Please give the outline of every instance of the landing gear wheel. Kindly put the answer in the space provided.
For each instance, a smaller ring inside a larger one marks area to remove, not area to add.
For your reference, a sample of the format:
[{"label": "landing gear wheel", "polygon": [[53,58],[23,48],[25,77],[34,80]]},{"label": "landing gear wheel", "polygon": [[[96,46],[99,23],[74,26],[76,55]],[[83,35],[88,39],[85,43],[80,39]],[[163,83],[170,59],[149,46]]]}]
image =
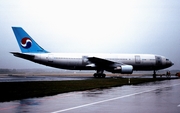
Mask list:
[{"label": "landing gear wheel", "polygon": [[94,73],[94,77],[97,78],[105,78],[106,75],[102,73],[105,71],[102,69],[97,69],[97,73]]},{"label": "landing gear wheel", "polygon": [[96,73],[92,76],[94,76],[94,78],[98,78],[98,74]]},{"label": "landing gear wheel", "polygon": [[101,76],[102,78],[106,78],[104,77],[107,75],[103,74]]},{"label": "landing gear wheel", "polygon": [[105,78],[106,75],[104,74],[95,73],[94,76],[96,78]]}]

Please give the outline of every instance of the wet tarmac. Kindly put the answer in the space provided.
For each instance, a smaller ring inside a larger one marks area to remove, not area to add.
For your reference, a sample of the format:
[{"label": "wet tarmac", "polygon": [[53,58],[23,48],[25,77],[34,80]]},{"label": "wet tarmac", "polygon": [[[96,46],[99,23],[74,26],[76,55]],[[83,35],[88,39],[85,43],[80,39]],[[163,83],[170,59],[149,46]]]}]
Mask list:
[{"label": "wet tarmac", "polygon": [[47,76],[39,75],[9,75],[11,76],[7,75],[3,75],[3,77],[1,74],[0,78],[0,82],[20,82],[35,81],[57,81],[72,80],[81,80],[93,78],[94,77],[84,77],[80,76],[82,77],[78,76],[64,76],[46,75]]},{"label": "wet tarmac", "polygon": [[99,89],[85,91],[60,94],[54,96],[50,96],[39,98],[32,98],[14,101],[10,102],[6,102],[0,103],[0,113],[57,113],[96,113],[94,112],[103,113],[111,113],[109,112],[116,113],[158,113],[180,113],[180,78],[175,80],[171,80],[161,81],[149,83],[138,85],[125,86],[99,90]]},{"label": "wet tarmac", "polygon": [[[36,81],[56,81],[73,80],[78,80],[93,79],[93,74],[69,74],[65,75],[67,74],[53,75],[22,75],[24,74],[20,75],[16,74],[17,75],[10,75],[4,74],[6,75],[0,75],[0,82],[19,82]],[[109,75],[105,77],[108,78],[117,78],[115,77],[120,78],[118,77],[125,78],[152,78],[152,75],[146,75],[148,74],[142,75],[144,74],[136,75],[122,75],[118,76],[120,75],[109,74]],[[177,78],[177,76],[173,76],[175,75],[171,76],[171,78]],[[166,76],[162,76],[161,78],[167,78]],[[160,78],[160,76],[157,76],[157,78]]]}]

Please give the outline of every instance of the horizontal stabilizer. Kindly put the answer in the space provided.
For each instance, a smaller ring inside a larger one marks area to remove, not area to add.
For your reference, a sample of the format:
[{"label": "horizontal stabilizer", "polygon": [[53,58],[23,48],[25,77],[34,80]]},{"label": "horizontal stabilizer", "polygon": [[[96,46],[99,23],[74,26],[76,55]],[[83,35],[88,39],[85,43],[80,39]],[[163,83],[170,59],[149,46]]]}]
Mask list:
[{"label": "horizontal stabilizer", "polygon": [[33,60],[35,56],[30,54],[26,54],[17,52],[9,52],[12,53],[14,56],[19,57],[24,59]]}]

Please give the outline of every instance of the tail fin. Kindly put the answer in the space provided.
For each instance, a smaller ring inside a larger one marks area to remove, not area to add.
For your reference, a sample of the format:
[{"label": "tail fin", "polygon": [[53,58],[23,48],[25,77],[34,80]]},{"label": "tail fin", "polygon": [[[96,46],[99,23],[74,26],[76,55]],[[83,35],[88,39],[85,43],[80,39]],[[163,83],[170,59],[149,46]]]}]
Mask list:
[{"label": "tail fin", "polygon": [[47,53],[47,51],[45,50],[36,43],[21,27],[12,27],[14,33],[16,37],[17,41],[22,53]]}]

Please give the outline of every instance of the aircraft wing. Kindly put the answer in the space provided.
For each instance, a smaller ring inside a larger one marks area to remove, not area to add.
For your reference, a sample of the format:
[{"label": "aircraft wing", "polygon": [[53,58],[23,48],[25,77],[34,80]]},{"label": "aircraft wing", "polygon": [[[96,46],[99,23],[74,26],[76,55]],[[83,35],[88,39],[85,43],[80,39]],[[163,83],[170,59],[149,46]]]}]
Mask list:
[{"label": "aircraft wing", "polygon": [[95,64],[96,67],[102,69],[103,69],[110,72],[115,73],[123,73],[121,74],[125,73],[128,74],[132,74],[133,70],[133,66],[131,65],[124,64],[120,62],[116,62],[109,60],[96,57],[89,57],[87,58],[91,63]]},{"label": "aircraft wing", "polygon": [[120,63],[109,60],[96,57],[88,57],[87,59],[92,63],[93,63],[97,66],[105,67],[110,66],[112,66],[116,64],[121,65],[123,65],[123,63]]}]

